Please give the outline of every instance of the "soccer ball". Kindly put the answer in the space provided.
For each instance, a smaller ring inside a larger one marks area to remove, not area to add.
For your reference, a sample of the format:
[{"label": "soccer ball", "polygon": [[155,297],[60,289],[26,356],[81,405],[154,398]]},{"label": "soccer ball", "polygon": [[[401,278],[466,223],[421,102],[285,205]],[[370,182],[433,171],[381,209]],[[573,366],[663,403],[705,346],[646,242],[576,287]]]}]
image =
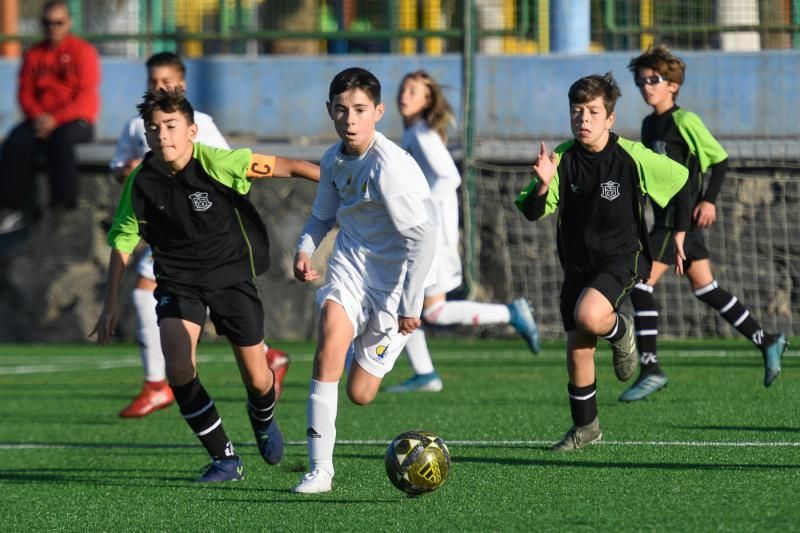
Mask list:
[{"label": "soccer ball", "polygon": [[411,496],[417,496],[435,490],[446,480],[451,466],[451,458],[447,447],[441,438],[429,432],[421,430],[413,430],[402,433],[394,439],[386,450],[385,459],[385,465],[388,477],[395,487]]}]

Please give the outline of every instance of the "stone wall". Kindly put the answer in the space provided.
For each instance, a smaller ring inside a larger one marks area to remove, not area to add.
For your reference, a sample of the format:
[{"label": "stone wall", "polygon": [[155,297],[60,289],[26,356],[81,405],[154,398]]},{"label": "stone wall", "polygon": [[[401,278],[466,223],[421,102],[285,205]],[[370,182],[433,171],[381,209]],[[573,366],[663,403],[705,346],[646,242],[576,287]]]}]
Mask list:
[{"label": "stone wall", "polygon": [[[42,218],[26,235],[0,236],[0,342],[85,342],[102,307],[109,251],[105,238],[121,188],[99,168],[82,175],[80,208],[72,212],[60,213],[45,212]],[[265,329],[268,338],[311,338],[316,328],[313,288],[294,281],[291,272],[295,243],[308,215],[316,188],[310,181],[293,180],[264,180],[254,184],[252,198],[270,230],[272,268],[258,279],[266,314]],[[134,340],[136,323],[130,299],[125,297],[120,308],[121,318],[117,333],[120,339]],[[134,268],[138,250],[124,278],[122,294],[129,295],[136,277]],[[314,257],[323,272],[326,254],[324,250]],[[209,321],[206,334],[213,336],[213,326]],[[329,249],[330,236],[322,246]]]}]

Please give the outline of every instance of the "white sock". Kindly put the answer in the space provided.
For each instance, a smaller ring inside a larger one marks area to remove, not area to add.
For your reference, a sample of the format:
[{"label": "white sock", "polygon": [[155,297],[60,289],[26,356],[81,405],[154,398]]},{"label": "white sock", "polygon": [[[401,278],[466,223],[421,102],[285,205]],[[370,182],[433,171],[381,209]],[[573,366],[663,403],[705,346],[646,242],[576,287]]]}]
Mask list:
[{"label": "white sock", "polygon": [[157,323],[156,302],[152,291],[145,289],[133,289],[132,298],[136,313],[138,325],[137,338],[140,344],[140,353],[146,381],[162,381],[166,379],[164,354],[161,347],[159,327]]},{"label": "white sock", "polygon": [[412,368],[416,375],[428,374],[434,372],[434,368],[426,340],[425,334],[423,328],[417,328],[414,332],[409,335],[405,346],[405,350]]},{"label": "white sock", "polygon": [[332,476],[334,475],[333,460],[333,452],[336,434],[335,422],[337,413],[338,401],[338,382],[321,382],[311,379],[310,393],[307,408],[307,439],[310,469],[318,467],[324,470]]},{"label": "white sock", "polygon": [[492,304],[469,301],[446,301],[433,306],[424,312],[425,319],[428,323],[436,325],[451,325],[455,324],[468,325],[504,324],[510,323],[510,313],[507,305],[499,304]]}]

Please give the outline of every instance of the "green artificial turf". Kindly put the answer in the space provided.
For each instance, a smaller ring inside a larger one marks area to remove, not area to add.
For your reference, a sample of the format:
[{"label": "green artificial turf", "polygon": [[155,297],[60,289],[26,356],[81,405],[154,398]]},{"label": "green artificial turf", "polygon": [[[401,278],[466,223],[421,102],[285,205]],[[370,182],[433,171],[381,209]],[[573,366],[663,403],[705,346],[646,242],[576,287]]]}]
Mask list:
[{"label": "green artificial turf", "polygon": [[[800,526],[800,400],[800,360],[788,352],[782,374],[770,389],[764,389],[761,356],[745,341],[662,342],[659,350],[670,385],[649,400],[621,405],[616,399],[626,386],[614,380],[608,348],[598,349],[598,399],[604,442],[572,454],[555,454],[546,448],[570,427],[563,343],[546,343],[542,354],[534,358],[519,341],[434,339],[431,350],[445,386],[441,393],[380,394],[369,407],[352,406],[340,388],[334,490],[324,495],[296,495],[288,492],[306,470],[305,411],[313,348],[311,343],[274,343],[294,356],[277,414],[287,440],[286,456],[278,467],[270,467],[259,458],[245,413],[243,387],[228,347],[209,343],[200,346],[200,375],[222,414],[226,430],[245,461],[246,480],[212,485],[191,483],[208,458],[174,406],[139,420],[122,420],[116,415],[137,392],[142,378],[136,346],[0,346],[0,531],[617,531],[797,530]],[[424,429],[439,434],[449,445],[453,463],[451,475],[439,490],[419,498],[407,498],[390,484],[384,471],[383,452],[392,437],[408,429]],[[403,358],[385,381],[388,386],[409,377],[409,366]]]}]

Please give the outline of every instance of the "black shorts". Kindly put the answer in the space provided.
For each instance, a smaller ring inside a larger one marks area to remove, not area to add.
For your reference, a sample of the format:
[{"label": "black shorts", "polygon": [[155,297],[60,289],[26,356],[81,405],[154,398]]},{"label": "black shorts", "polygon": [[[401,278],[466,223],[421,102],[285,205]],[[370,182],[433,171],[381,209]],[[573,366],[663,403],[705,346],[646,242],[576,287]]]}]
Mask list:
[{"label": "black shorts", "polygon": [[[676,255],[673,237],[675,230],[671,228],[666,228],[656,227],[650,233],[650,243],[654,261],[673,265]],[[686,231],[686,236],[684,242],[684,250],[687,259],[684,263],[684,270],[688,269],[692,261],[706,259],[710,257],[709,252],[705,245],[702,231],[698,230]]]},{"label": "black shorts", "polygon": [[642,272],[641,267],[634,258],[618,260],[603,267],[589,272],[566,272],[560,295],[560,308],[563,325],[566,332],[574,331],[577,327],[574,316],[576,306],[581,295],[586,288],[593,288],[599,291],[611,304],[616,311],[636,283],[642,280]]},{"label": "black shorts", "polygon": [[155,292],[157,317],[159,321],[165,318],[180,318],[203,326],[206,318],[206,308],[210,310],[209,316],[218,334],[226,337],[235,346],[250,346],[258,344],[264,339],[264,311],[257,287],[252,279],[219,289],[207,290],[189,286],[174,284],[158,284]]}]

